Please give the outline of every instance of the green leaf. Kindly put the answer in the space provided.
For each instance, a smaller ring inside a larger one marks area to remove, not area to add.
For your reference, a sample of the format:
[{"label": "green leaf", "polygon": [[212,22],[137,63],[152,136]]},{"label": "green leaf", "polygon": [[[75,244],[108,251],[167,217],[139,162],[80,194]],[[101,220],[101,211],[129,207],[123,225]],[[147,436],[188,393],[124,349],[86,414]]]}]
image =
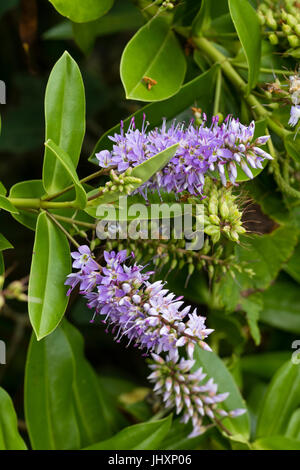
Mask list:
[{"label": "green leaf", "polygon": [[13,246],[0,232],[0,251],[2,251],[4,250],[13,248]]},{"label": "green leaf", "polygon": [[[136,127],[141,128],[144,114],[149,122],[149,130],[161,124],[163,115],[168,120],[173,118],[189,107],[196,103],[203,109],[207,111],[211,106],[213,102],[214,90],[214,85],[216,78],[216,73],[220,66],[215,65],[208,71],[182,86],[182,87],[176,95],[166,100],[149,104],[126,119],[124,121],[124,128],[128,126],[134,116]],[[90,158],[93,162],[98,162],[95,157],[95,153],[105,149],[112,149],[112,141],[107,137],[120,132],[120,123],[102,135],[96,145]]]},{"label": "green leaf", "polygon": [[[46,140],[51,139],[62,149],[70,155],[75,169],[78,162],[85,130],[85,101],[84,88],[80,71],[78,65],[66,51],[53,67],[48,81],[45,98]],[[44,187],[48,194],[57,192],[70,184],[71,179],[58,159],[55,157],[50,149],[46,148],[44,157],[43,176]]]},{"label": "green leaf", "polygon": [[279,434],[285,434],[290,420],[294,411],[300,406],[300,370],[299,365],[293,364],[291,360],[288,360],[277,372],[274,376],[269,386],[259,415],[256,436],[258,438],[263,438]]},{"label": "green leaf", "polygon": [[251,445],[253,449],[258,450],[300,450],[300,441],[293,439],[280,435],[274,435],[262,438],[256,441]]},{"label": "green leaf", "polygon": [[63,149],[59,147],[49,138],[45,144],[45,145],[53,154],[61,164],[64,168],[64,172],[68,174],[72,181],[75,187],[76,197],[75,201],[79,209],[85,208],[87,201],[87,197],[84,189],[80,182],[78,177],[73,163],[70,157]]},{"label": "green leaf", "polygon": [[242,297],[241,302],[242,309],[246,312],[247,320],[250,330],[251,335],[254,340],[257,346],[260,342],[261,338],[259,329],[258,325],[259,315],[263,308],[263,301],[260,293],[255,293],[247,297]]},{"label": "green leaf", "polygon": [[244,289],[255,287],[259,289],[266,289],[277,276],[284,263],[289,259],[297,242],[298,237],[296,231],[292,228],[283,226],[275,230],[271,234],[263,235],[252,235],[251,237],[245,236],[241,237],[241,244],[236,247],[236,261],[239,263],[247,263],[249,268],[253,269],[255,273],[254,277],[252,278],[245,274],[238,274],[238,278]]},{"label": "green leaf", "polygon": [[25,443],[20,435],[18,431],[17,418],[12,401],[10,397],[4,389],[0,387],[0,450],[26,450],[27,448]]},{"label": "green leaf", "polygon": [[289,422],[288,427],[286,433],[286,437],[300,441],[300,407],[293,412],[293,413]]},{"label": "green leaf", "polygon": [[284,137],[284,144],[287,152],[294,160],[296,163],[300,163],[300,137],[298,133],[296,137],[293,133],[290,133]]},{"label": "green leaf", "polygon": [[260,27],[257,15],[255,11],[248,1],[242,0],[229,0],[229,7],[231,16],[240,40],[246,56],[249,69],[248,76],[248,91],[255,87],[258,79],[259,73],[261,53],[261,34]]},{"label": "green leaf", "polygon": [[69,244],[65,236],[43,211],[38,218],[30,274],[28,293],[29,297],[28,307],[30,320],[36,334],[38,341],[46,336],[54,330],[61,320],[65,312],[68,301],[66,294],[67,289],[64,285],[67,276],[71,271],[71,261]]},{"label": "green leaf", "polygon": [[70,19],[75,22],[79,23],[92,21],[104,15],[109,11],[113,4],[114,0],[84,0],[84,2],[81,0],[49,0],[57,11],[62,15]]},{"label": "green leaf", "polygon": [[[128,43],[125,48],[122,55],[120,67],[121,79],[125,89],[127,99],[134,99],[144,101],[158,101],[163,100],[175,94],[180,88],[184,79],[186,68],[186,63],[184,54],[178,41],[165,18],[159,16],[154,18],[139,30]],[[144,76],[157,81],[149,90],[144,80]]]},{"label": "green leaf", "polygon": [[110,439],[95,444],[86,448],[86,450],[156,450],[169,431],[173,417],[170,414],[168,417],[161,420],[134,425],[127,427]]},{"label": "green leaf", "polygon": [[86,360],[83,353],[83,338],[75,328],[64,319],[61,324],[51,335],[39,342],[32,336],[27,358],[25,382],[25,413],[30,439],[33,449],[79,449],[110,436],[126,423],[100,385],[98,378],[90,365]]},{"label": "green leaf", "polygon": [[[177,149],[179,144],[174,144],[161,152],[155,155],[139,165],[133,168],[131,175],[133,177],[138,178],[142,181],[139,183],[133,183],[134,189],[136,189],[151,178],[151,176],[163,168],[169,161],[174,155]],[[118,191],[112,192],[105,193],[94,201],[97,208],[101,204],[105,204],[117,200],[120,196],[124,196],[124,193]],[[93,208],[89,208],[85,211],[92,216],[94,212]]]},{"label": "green leaf", "polygon": [[[246,405],[231,374],[225,366],[222,360],[213,352],[204,351],[200,347],[196,346],[194,357],[196,361],[194,368],[197,369],[203,366],[203,371],[208,374],[208,378],[213,377],[214,381],[218,384],[218,392],[221,393],[229,392],[229,396],[221,405],[227,412],[239,408],[243,408],[247,409]],[[227,418],[222,421],[224,425],[232,434],[232,439],[239,441],[245,442],[249,439],[250,425],[248,412],[234,419],[229,419]]]},{"label": "green leaf", "polygon": [[300,333],[300,316],[299,314],[300,310],[299,287],[298,285],[292,282],[282,281],[278,281],[269,287],[262,295],[264,306],[260,314],[260,320],[276,328],[294,333]]},{"label": "green leaf", "polygon": [[18,211],[11,203],[7,198],[1,195],[0,196],[0,209],[4,209],[4,210],[14,214],[18,214]]}]

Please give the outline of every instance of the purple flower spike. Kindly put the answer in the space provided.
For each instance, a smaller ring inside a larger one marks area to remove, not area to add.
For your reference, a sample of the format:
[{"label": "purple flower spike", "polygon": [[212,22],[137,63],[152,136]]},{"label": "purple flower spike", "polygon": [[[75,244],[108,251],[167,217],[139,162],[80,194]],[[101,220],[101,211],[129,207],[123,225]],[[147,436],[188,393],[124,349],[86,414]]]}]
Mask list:
[{"label": "purple flower spike", "polygon": [[[254,120],[249,126],[245,126],[228,115],[223,124],[219,124],[218,116],[212,117],[212,125],[208,127],[203,113],[203,124],[199,127],[195,127],[192,122],[186,127],[181,123],[173,122],[168,129],[165,120],[160,128],[147,132],[147,124],[145,116],[141,130],[136,129],[132,120],[127,132],[121,125],[121,133],[109,138],[114,142],[112,152],[103,151],[96,155],[100,165],[106,169],[110,162],[111,167],[116,166],[119,172],[123,172],[129,167],[133,167],[137,165],[174,144],[179,143],[176,153],[169,163],[146,183],[137,190],[145,195],[147,190],[173,192],[179,193],[186,191],[194,195],[202,194],[206,174],[217,168],[223,185],[227,184],[226,171],[232,184],[236,184],[237,172],[232,163],[239,164],[249,178],[253,176],[247,164],[248,162],[254,168],[261,168],[261,160],[266,159],[272,159],[270,155],[259,148],[267,142],[270,136],[261,136],[253,142],[255,126]],[[295,110],[296,115],[299,110]]]}]

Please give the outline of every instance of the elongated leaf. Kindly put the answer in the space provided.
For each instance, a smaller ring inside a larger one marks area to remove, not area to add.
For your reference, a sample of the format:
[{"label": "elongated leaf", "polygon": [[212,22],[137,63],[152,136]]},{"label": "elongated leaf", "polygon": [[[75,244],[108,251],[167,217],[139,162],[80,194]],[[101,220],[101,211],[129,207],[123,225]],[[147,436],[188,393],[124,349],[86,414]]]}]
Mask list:
[{"label": "elongated leaf", "polygon": [[143,423],[127,427],[112,438],[98,443],[88,447],[86,450],[153,450],[158,449],[160,444],[167,434],[170,428],[172,420],[172,416],[170,414],[168,417],[161,420]]},{"label": "elongated leaf", "polygon": [[61,164],[64,169],[64,172],[69,175],[75,187],[76,195],[76,203],[79,208],[83,209],[86,205],[87,199],[85,191],[79,180],[73,163],[70,157],[63,149],[59,147],[49,138],[45,144],[45,145],[53,154]]},{"label": "elongated leaf", "polygon": [[[80,153],[85,130],[85,101],[84,88],[80,71],[76,63],[66,51],[55,65],[51,72],[47,86],[45,100],[46,140],[51,139],[61,148],[70,155],[74,166],[76,169]],[[54,193],[66,187],[72,180],[58,159],[55,157],[50,149],[46,148],[45,150],[43,172],[43,183],[46,190],[49,194]]]},{"label": "elongated leaf", "polygon": [[258,421],[256,437],[259,438],[263,438],[279,434],[285,434],[290,420],[293,413],[300,405],[300,370],[299,365],[293,364],[291,360],[288,360],[278,371],[274,376],[270,384],[262,406]]},{"label": "elongated leaf", "polygon": [[163,100],[173,95],[178,91],[182,84],[184,79],[186,68],[186,63],[184,55],[180,45],[178,41],[165,18],[158,16],[141,28],[129,42],[125,48],[121,59],[120,70],[122,82],[124,86],[127,98],[145,101],[158,101]]},{"label": "elongated leaf", "polygon": [[1,195],[0,196],[0,209],[4,209],[6,211],[10,212],[14,214],[18,214],[18,211],[11,203],[7,198]]},{"label": "elongated leaf", "polygon": [[[124,120],[124,127],[127,128],[133,116],[137,128],[141,127],[143,120],[144,114],[149,122],[149,130],[162,123],[162,116],[170,120],[186,109],[196,103],[204,110],[208,112],[213,102],[214,84],[219,66],[215,65],[208,71],[182,86],[178,93],[169,99],[159,102],[155,102],[147,105]],[[90,160],[94,162],[98,162],[94,154],[105,149],[110,149],[112,146],[112,142],[108,137],[120,132],[120,123],[101,136],[95,147],[91,156]]]},{"label": "elongated leaf", "polygon": [[61,15],[65,16],[75,22],[79,23],[93,21],[107,13],[113,5],[114,0],[53,0],[49,0],[55,8]]},{"label": "elongated leaf", "polygon": [[55,329],[63,317],[68,301],[64,284],[66,277],[71,272],[71,261],[69,244],[66,237],[52,221],[47,216],[44,211],[38,217],[29,282],[29,298],[28,307],[30,320],[36,334],[38,340],[46,336]]},{"label": "elongated leaf", "polygon": [[264,292],[262,296],[264,306],[260,314],[260,320],[265,323],[277,328],[294,333],[300,333],[300,310],[299,287],[298,285],[292,282],[282,281],[278,281],[269,287],[269,289]]},{"label": "elongated leaf", "polygon": [[[131,185],[136,189],[148,180],[154,174],[164,167],[170,160],[174,155],[179,144],[175,144],[150,158],[149,159],[133,168],[131,175],[133,177],[138,178],[142,181]],[[114,201],[124,194],[118,191],[112,192],[105,193],[101,196],[95,200],[95,205],[98,206],[101,204],[109,203]],[[93,214],[93,210],[88,209],[85,211],[91,215]]]},{"label": "elongated leaf", "polygon": [[249,68],[248,79],[248,91],[255,87],[259,74],[261,51],[261,35],[259,21],[256,12],[247,0],[229,0],[229,7],[231,16],[240,40],[246,56]]},{"label": "elongated leaf", "polygon": [[293,439],[280,435],[273,435],[271,436],[259,439],[252,444],[252,448],[256,450],[300,450],[300,440]]},{"label": "elongated leaf", "polygon": [[8,394],[4,389],[0,387],[0,450],[26,450],[27,448],[25,443],[19,433],[17,423],[17,418],[12,401]]},{"label": "elongated leaf", "polygon": [[288,437],[292,439],[297,439],[299,443],[300,441],[300,408],[299,408],[293,412],[290,420],[288,426],[286,433],[286,437]]},{"label": "elongated leaf", "polygon": [[[220,358],[213,352],[208,352],[201,349],[200,347],[196,346],[194,357],[196,360],[195,369],[202,367],[204,372],[207,373],[208,377],[213,377],[214,381],[218,384],[218,392],[221,393],[229,392],[229,396],[222,404],[222,408],[228,411],[240,408],[247,408],[245,403],[232,376]],[[248,412],[239,417],[232,419],[227,418],[223,421],[224,425],[232,434],[232,439],[243,442],[247,441],[249,437],[250,427],[249,417]]]},{"label": "elongated leaf", "polygon": [[96,375],[83,354],[83,339],[75,327],[65,321],[48,337],[39,342],[32,336],[27,358],[25,382],[25,411],[31,444],[34,449],[78,449],[110,436],[124,425],[124,420],[113,406],[111,401],[104,392]]},{"label": "elongated leaf", "polygon": [[2,251],[8,249],[13,248],[13,246],[0,232],[0,251]]}]

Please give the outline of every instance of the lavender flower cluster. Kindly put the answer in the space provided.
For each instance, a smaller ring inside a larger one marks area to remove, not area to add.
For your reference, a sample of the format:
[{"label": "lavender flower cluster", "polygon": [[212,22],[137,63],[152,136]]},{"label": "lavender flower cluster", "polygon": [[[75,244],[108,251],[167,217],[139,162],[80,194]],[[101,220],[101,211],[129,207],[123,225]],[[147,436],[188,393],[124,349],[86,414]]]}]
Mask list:
[{"label": "lavender flower cluster", "polygon": [[[177,297],[164,288],[164,284],[161,280],[153,283],[148,281],[152,272],[143,273],[144,266],[135,264],[129,266],[125,264],[127,256],[126,249],[119,252],[104,252],[106,267],[101,267],[94,261],[88,246],[84,245],[79,247],[79,251],[71,254],[74,259],[73,267],[80,268],[78,272],[70,274],[65,283],[70,286],[68,295],[78,283],[81,291],[88,300],[88,307],[94,310],[94,316],[99,315],[104,317],[103,322],[112,327],[112,331],[116,334],[115,339],[119,342],[124,335],[129,339],[129,343],[133,342],[142,349],[154,351],[158,354],[162,352],[175,351],[178,347],[185,346],[189,357],[193,356],[195,343],[206,350],[211,350],[204,340],[213,330],[205,328],[205,318],[197,315],[196,309],[190,314],[191,306],[183,307],[182,297]],[[184,322],[188,315],[188,321]]]},{"label": "lavender flower cluster", "polygon": [[229,396],[229,392],[217,394],[218,387],[212,378],[205,382],[206,375],[201,367],[193,372],[191,371],[195,364],[195,360],[181,358],[179,361],[179,355],[177,350],[168,354],[165,359],[155,354],[151,354],[153,359],[149,367],[153,372],[147,377],[154,385],[154,392],[161,398],[164,403],[166,408],[175,408],[177,414],[182,413],[182,422],[186,423],[191,420],[193,427],[193,431],[188,435],[191,438],[201,434],[207,430],[203,423],[203,419],[206,415],[213,420],[222,419],[226,417],[236,417],[245,413],[245,409],[238,409],[228,412],[222,408],[218,408],[218,404],[224,401]]},{"label": "lavender flower cluster", "polygon": [[[126,262],[130,258],[134,258],[133,252],[128,258],[126,250],[118,252],[104,252],[105,266],[100,266],[95,260],[88,246],[84,245],[78,248],[78,252],[72,252],[73,265],[78,271],[70,274],[64,284],[69,285],[68,296],[77,285],[88,301],[88,307],[94,310],[93,322],[97,314],[107,326],[111,326],[117,343],[125,336],[138,347],[153,353],[154,363],[150,366],[154,371],[148,379],[156,382],[155,390],[158,395],[163,395],[163,400],[168,408],[174,405],[178,414],[182,412],[184,423],[191,419],[193,424],[193,437],[203,432],[202,420],[204,415],[214,418],[216,413],[224,417],[228,415],[234,417],[234,413],[229,414],[217,409],[217,404],[227,398],[226,394],[216,395],[217,387],[211,380],[201,386],[196,385],[205,378],[201,371],[190,373],[194,364],[193,353],[196,344],[205,350],[212,351],[204,340],[214,331],[206,328],[205,317],[197,315],[196,309],[190,313],[191,306],[183,307],[182,297],[177,297],[166,289],[162,281],[149,282],[152,272],[143,272],[144,266]],[[188,359],[179,359],[178,348],[185,347]],[[168,353],[165,361],[159,354]]]},{"label": "lavender flower cluster", "polygon": [[262,136],[253,141],[255,126],[254,120],[248,127],[228,115],[223,124],[219,125],[219,116],[213,117],[211,126],[207,126],[207,116],[203,113],[203,123],[197,128],[192,121],[186,129],[184,124],[173,122],[168,129],[165,119],[162,126],[151,131],[147,132],[147,124],[144,116],[143,126],[141,130],[135,128],[135,123],[133,117],[126,133],[121,122],[121,132],[110,137],[113,143],[113,151],[104,150],[96,154],[100,166],[104,168],[116,167],[118,172],[123,172],[129,167],[134,167],[174,144],[180,143],[174,156],[167,165],[147,182],[142,189],[146,189],[179,193],[186,190],[191,194],[201,194],[205,179],[205,175],[209,172],[218,171],[223,185],[227,184],[227,175],[231,183],[235,184],[237,177],[237,166],[239,166],[249,178],[254,178],[250,167],[254,169],[263,168],[262,163],[265,159],[272,159],[272,157],[259,147],[267,142],[270,136]]}]

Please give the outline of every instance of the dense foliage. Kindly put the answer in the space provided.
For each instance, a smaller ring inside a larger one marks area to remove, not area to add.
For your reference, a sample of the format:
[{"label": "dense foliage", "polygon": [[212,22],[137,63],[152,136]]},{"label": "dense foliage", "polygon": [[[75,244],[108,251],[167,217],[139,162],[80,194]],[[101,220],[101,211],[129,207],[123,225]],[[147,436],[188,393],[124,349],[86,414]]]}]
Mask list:
[{"label": "dense foliage", "polygon": [[[4,0],[0,5],[1,53],[0,220],[0,449],[115,449],[119,450],[192,449],[300,449],[300,301],[298,296],[300,279],[300,74],[300,3],[295,0],[63,0]],[[187,220],[181,211],[189,207],[190,232],[178,237],[176,219]],[[153,217],[152,208],[159,204],[174,211]],[[101,236],[108,219],[109,236]]]}]

